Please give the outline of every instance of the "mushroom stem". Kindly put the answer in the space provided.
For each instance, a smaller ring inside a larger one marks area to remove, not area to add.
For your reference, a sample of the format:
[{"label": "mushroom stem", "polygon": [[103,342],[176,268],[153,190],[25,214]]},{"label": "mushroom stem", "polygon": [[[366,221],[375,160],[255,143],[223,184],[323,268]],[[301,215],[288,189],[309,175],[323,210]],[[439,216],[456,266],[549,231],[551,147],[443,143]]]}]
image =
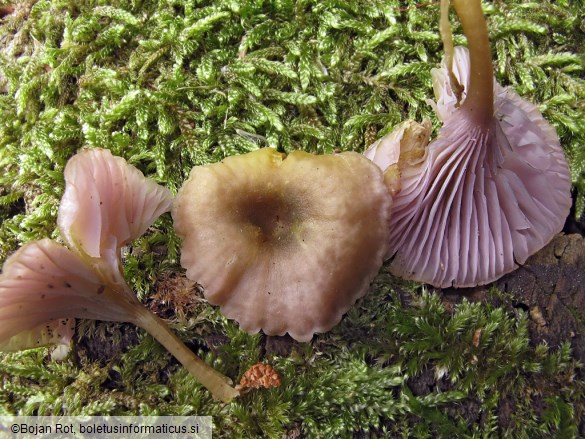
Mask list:
[{"label": "mushroom stem", "polygon": [[187,370],[204,386],[210,391],[215,398],[229,404],[233,398],[239,396],[239,392],[229,384],[231,380],[214,369],[201,360],[190,350],[185,345],[169,328],[164,321],[151,312],[140,306],[140,312],[133,323],[147,331],[151,335],[167,349],[174,357],[178,359]]},{"label": "mushroom stem", "polygon": [[456,106],[459,107],[461,103],[464,86],[461,85],[453,71],[454,46],[453,41],[451,27],[449,20],[449,12],[450,0],[441,0],[440,5],[440,18],[439,27],[444,49],[444,57],[447,73],[451,87],[456,96],[457,100]]},{"label": "mushroom stem", "polygon": [[492,119],[494,110],[493,101],[493,68],[486,20],[482,12],[480,0],[451,0],[462,25],[464,33],[467,39],[470,56],[470,76],[469,87],[465,101],[462,107],[475,122],[484,126]]}]

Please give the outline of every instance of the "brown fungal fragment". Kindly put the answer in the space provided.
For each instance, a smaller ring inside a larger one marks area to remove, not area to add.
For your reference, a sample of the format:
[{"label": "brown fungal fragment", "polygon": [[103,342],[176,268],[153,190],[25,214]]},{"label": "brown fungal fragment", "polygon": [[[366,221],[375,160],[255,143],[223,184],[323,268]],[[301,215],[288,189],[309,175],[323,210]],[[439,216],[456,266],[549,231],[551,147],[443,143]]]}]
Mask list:
[{"label": "brown fungal fragment", "polygon": [[483,329],[480,328],[476,329],[473,335],[472,343],[474,347],[478,347],[479,345],[482,332],[482,330]]},{"label": "brown fungal fragment", "polygon": [[247,389],[272,388],[278,387],[282,384],[281,379],[277,371],[270,365],[261,363],[257,363],[247,370],[242,377],[239,384],[236,389],[241,391]]}]

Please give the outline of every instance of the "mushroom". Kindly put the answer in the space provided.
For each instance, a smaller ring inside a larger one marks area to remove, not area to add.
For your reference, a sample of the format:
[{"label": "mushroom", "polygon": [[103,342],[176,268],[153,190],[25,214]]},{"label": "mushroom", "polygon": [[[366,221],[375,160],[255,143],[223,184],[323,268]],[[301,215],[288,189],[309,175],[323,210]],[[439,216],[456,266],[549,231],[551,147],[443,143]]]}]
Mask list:
[{"label": "mushroom", "polygon": [[262,329],[267,335],[283,335],[288,332],[296,340],[309,341],[315,332],[326,332],[339,322],[342,316],[367,290],[371,281],[381,266],[387,247],[389,206],[391,201],[380,170],[360,154],[347,152],[336,155],[317,156],[300,151],[294,151],[286,157],[272,148],[263,148],[244,155],[229,157],[219,163],[195,167],[178,194],[172,209],[175,229],[184,239],[180,262],[187,269],[187,277],[201,284],[210,303],[219,305],[223,314],[238,321],[242,329],[254,334]]},{"label": "mushroom", "polygon": [[57,319],[73,317],[132,323],[146,330],[163,345],[218,399],[227,402],[240,393],[228,384],[228,379],[195,356],[168,327],[162,320],[142,306],[123,278],[120,262],[121,246],[142,234],[160,214],[169,210],[172,198],[170,191],[147,180],[139,171],[106,150],[94,149],[81,152],[69,161],[65,170],[66,188],[58,219],[61,232],[73,250],[68,249],[48,239],[28,243],[6,260],[0,280],[0,342],[6,342],[12,337]]},{"label": "mushroom", "polygon": [[428,119],[424,119],[421,125],[409,119],[402,123],[389,134],[373,143],[364,154],[368,158],[378,165],[384,173],[384,181],[391,195],[394,196],[401,190],[401,176],[411,169],[415,169],[425,160],[427,152],[427,147],[431,133],[432,128],[431,123]]},{"label": "mushroom", "polygon": [[64,171],[66,189],[61,201],[58,214],[58,225],[62,236],[69,247],[75,251],[87,262],[100,271],[103,264],[102,276],[114,276],[110,281],[124,283],[119,266],[120,249],[132,240],[142,235],[155,219],[170,209],[172,196],[169,190],[144,177],[140,171],[126,162],[123,158],[114,156],[108,150],[98,149],[88,149],[80,152],[70,159]]},{"label": "mushroom", "polygon": [[75,332],[75,318],[66,318],[62,319],[52,320],[46,323],[40,325],[30,330],[24,331],[0,342],[0,352],[12,352],[29,349],[48,346],[54,347],[51,353],[52,360],[63,360],[69,352],[72,338]]},{"label": "mushroom", "polygon": [[437,138],[429,144],[422,161],[403,165],[400,180],[401,190],[394,196],[390,230],[391,273],[440,287],[469,287],[488,283],[515,269],[531,255],[548,243],[562,228],[571,206],[569,169],[555,129],[547,123],[535,106],[494,81],[487,29],[479,0],[452,0],[468,40],[469,51],[460,47],[454,52],[448,26],[448,0],[442,0],[442,30],[446,55],[442,70],[432,72],[437,99],[436,110],[444,124]]}]

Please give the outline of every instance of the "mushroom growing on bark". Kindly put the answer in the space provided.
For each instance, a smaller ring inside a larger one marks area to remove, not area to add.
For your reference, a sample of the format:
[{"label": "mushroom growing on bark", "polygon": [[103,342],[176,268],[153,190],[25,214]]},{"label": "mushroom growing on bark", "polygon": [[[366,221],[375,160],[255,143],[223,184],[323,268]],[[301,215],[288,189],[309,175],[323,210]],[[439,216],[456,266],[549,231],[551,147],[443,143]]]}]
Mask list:
[{"label": "mushroom growing on bark", "polygon": [[[547,123],[535,106],[494,81],[487,28],[479,0],[452,0],[453,5],[461,21],[470,48],[453,50],[448,20],[448,0],[443,0],[441,28],[446,53],[443,69],[433,72],[437,113],[444,124],[437,138],[429,144],[422,161],[401,165],[400,190],[394,198],[390,229],[390,270],[394,274],[440,287],[469,287],[488,283],[513,270],[550,241],[555,234],[561,231],[571,205],[569,169],[555,129]],[[376,150],[367,152],[375,158]]]},{"label": "mushroom growing on bark", "polygon": [[32,330],[47,322],[63,318],[87,318],[107,321],[130,322],[146,330],[172,353],[216,398],[228,402],[239,393],[228,384],[228,379],[195,356],[168,327],[162,320],[142,306],[123,278],[120,261],[121,246],[141,235],[159,215],[170,209],[172,197],[170,191],[146,179],[141,172],[104,149],[83,150],[69,161],[65,170],[66,189],[58,217],[59,229],[72,250],[48,239],[28,243],[6,260],[0,279],[0,342],[6,342],[16,335]]},{"label": "mushroom growing on bark", "polygon": [[267,335],[283,335],[287,332],[298,341],[309,341],[315,332],[326,332],[339,322],[342,316],[356,300],[366,294],[369,284],[381,266],[387,247],[390,198],[379,169],[361,155],[353,152],[321,156],[295,151],[287,157],[271,148],[265,148],[244,155],[229,157],[219,163],[195,167],[179,192],[172,209],[175,228],[184,239],[180,263],[187,269],[187,276],[201,284],[210,303],[219,305],[224,315],[238,321],[242,329],[254,334],[262,329]]}]

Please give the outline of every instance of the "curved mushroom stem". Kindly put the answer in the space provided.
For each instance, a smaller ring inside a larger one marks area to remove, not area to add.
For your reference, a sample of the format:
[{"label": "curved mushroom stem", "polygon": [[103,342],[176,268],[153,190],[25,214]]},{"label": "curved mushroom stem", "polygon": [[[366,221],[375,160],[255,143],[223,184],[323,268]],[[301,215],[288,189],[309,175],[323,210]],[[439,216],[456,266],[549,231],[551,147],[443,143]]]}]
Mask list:
[{"label": "curved mushroom stem", "polygon": [[485,125],[493,116],[493,68],[486,21],[481,8],[481,0],[451,0],[462,25],[464,33],[467,38],[470,57],[470,81],[466,99],[462,106],[478,124]]},{"label": "curved mushroom stem", "polygon": [[457,98],[457,108],[461,104],[462,94],[464,89],[453,72],[454,47],[450,22],[449,21],[449,10],[450,0],[441,0],[440,5],[440,17],[439,28],[444,50],[444,58],[451,87]]},{"label": "curved mushroom stem", "polygon": [[224,402],[229,403],[234,398],[239,396],[239,392],[230,385],[230,380],[225,376],[214,369],[201,360],[190,350],[185,345],[169,328],[161,319],[151,312],[140,306],[141,310],[133,323],[145,330],[164,346],[171,354],[177,358],[190,373],[204,386],[210,391],[215,398]]}]

